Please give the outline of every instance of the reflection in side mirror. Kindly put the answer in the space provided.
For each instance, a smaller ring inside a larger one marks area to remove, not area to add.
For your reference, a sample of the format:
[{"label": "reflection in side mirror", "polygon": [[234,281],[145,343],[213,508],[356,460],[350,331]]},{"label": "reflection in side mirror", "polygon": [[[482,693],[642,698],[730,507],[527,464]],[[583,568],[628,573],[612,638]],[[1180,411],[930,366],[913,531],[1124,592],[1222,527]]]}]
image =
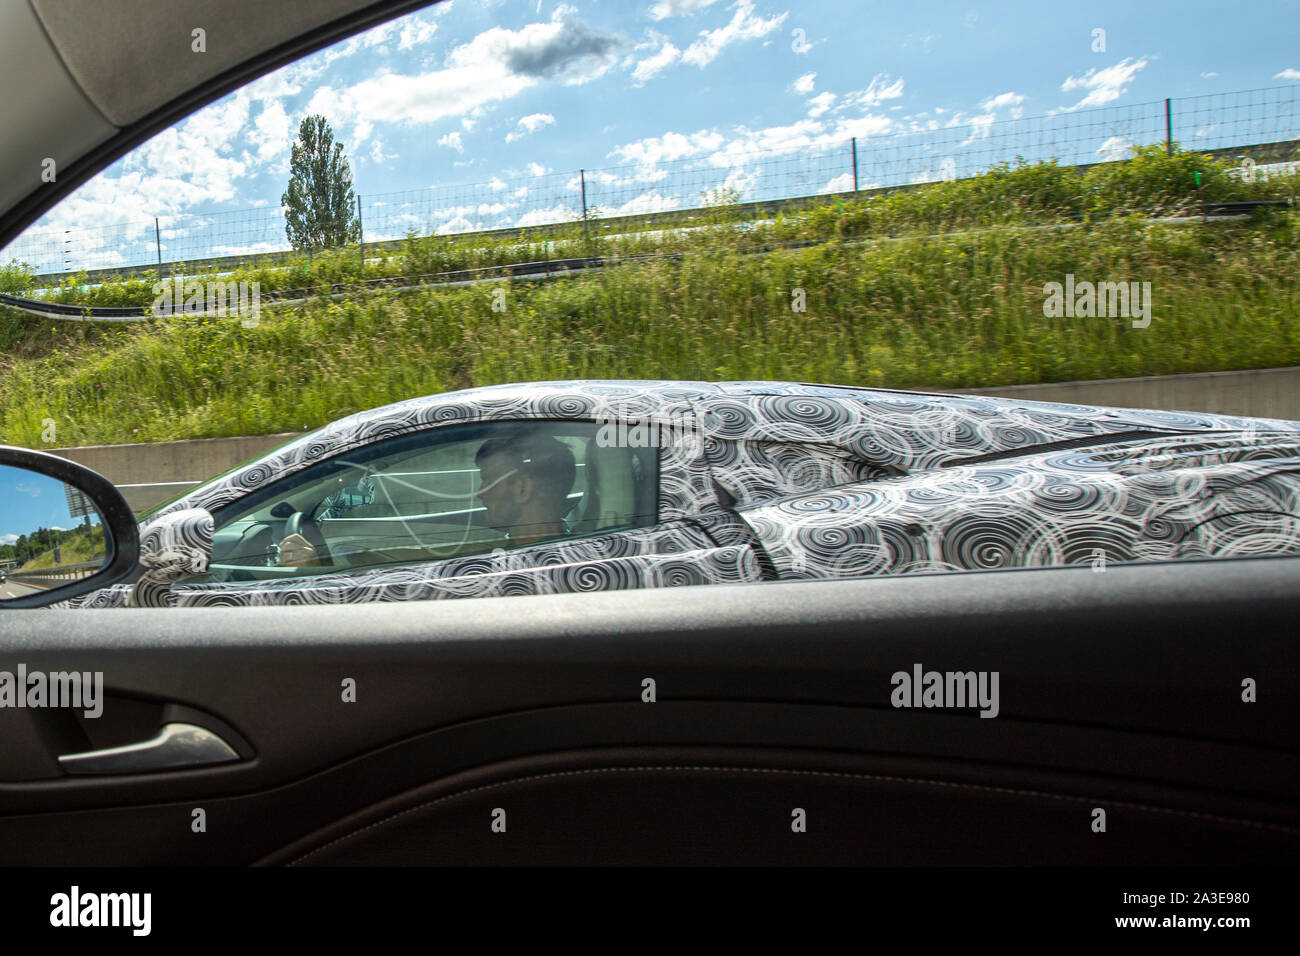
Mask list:
[{"label": "reflection in side mirror", "polygon": [[88,577],[103,569],[108,562],[104,523],[97,508],[84,492],[56,478],[12,466],[0,466],[0,569],[7,577],[0,589],[0,598],[10,598],[55,588],[62,584]]},{"label": "reflection in side mirror", "polygon": [[0,607],[31,607],[54,603],[112,582],[127,573],[134,564],[138,543],[133,519],[120,494],[105,479],[78,465],[45,453],[0,447]]}]

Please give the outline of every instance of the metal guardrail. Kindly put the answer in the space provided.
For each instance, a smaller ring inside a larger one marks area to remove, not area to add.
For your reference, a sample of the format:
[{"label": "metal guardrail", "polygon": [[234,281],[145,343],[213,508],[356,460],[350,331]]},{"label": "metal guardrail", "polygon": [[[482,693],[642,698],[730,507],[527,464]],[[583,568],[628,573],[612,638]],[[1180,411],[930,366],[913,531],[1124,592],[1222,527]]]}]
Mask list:
[{"label": "metal guardrail", "polygon": [[8,580],[36,587],[52,587],[58,584],[89,577],[104,567],[107,560],[102,559],[32,571],[14,571],[6,572]]}]

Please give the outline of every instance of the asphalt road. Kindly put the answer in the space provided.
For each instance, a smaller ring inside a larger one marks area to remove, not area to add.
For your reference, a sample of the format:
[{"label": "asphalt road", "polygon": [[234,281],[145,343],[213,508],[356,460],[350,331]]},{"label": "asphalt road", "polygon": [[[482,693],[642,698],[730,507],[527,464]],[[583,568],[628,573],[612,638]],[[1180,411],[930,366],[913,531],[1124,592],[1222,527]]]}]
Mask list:
[{"label": "asphalt road", "polygon": [[25,596],[45,590],[25,584],[21,584],[12,580],[8,580],[0,586],[0,600]]}]

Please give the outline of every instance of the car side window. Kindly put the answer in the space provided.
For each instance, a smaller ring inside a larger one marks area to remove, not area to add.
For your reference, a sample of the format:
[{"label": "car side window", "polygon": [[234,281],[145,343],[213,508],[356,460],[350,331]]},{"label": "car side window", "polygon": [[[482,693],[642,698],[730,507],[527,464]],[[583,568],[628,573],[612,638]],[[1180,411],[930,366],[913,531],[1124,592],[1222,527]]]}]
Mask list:
[{"label": "car side window", "polygon": [[208,573],[187,579],[187,583],[239,582],[323,574],[369,567],[427,563],[655,524],[658,469],[653,448],[605,447],[595,423],[535,421],[452,426],[394,438],[318,463],[216,513],[212,564]]}]

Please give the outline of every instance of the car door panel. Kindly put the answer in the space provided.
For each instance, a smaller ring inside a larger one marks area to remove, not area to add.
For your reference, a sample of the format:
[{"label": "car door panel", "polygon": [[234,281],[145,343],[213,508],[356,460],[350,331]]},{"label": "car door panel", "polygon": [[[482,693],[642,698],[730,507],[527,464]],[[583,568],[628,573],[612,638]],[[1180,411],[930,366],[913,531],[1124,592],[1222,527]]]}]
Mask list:
[{"label": "car door panel", "polygon": [[[91,615],[72,610],[0,617],[3,664],[102,671],[114,699],[181,705],[200,723],[206,713],[246,741],[253,757],[221,767],[101,778],[7,779],[0,784],[0,857],[14,863],[717,862],[1283,862],[1300,848],[1300,656],[1292,636],[1300,558],[1116,566],[1100,576],[1085,569],[1012,571],[858,581],[810,582],[387,605],[374,608],[198,608]],[[1003,697],[998,715],[894,707],[890,674],[914,664],[999,671]],[[803,808],[827,833],[806,844],[789,843],[791,808]],[[491,844],[490,814],[504,804],[515,840],[508,851]],[[339,837],[418,806],[401,827],[384,824],[316,854]],[[188,830],[196,806],[208,814],[209,839]],[[1090,829],[1096,808],[1109,814],[1106,834]],[[1257,702],[1242,699],[1245,678],[1262,688]],[[70,746],[43,731],[30,746]],[[580,825],[600,840],[566,844]],[[694,845],[682,833],[704,830]]]}]

